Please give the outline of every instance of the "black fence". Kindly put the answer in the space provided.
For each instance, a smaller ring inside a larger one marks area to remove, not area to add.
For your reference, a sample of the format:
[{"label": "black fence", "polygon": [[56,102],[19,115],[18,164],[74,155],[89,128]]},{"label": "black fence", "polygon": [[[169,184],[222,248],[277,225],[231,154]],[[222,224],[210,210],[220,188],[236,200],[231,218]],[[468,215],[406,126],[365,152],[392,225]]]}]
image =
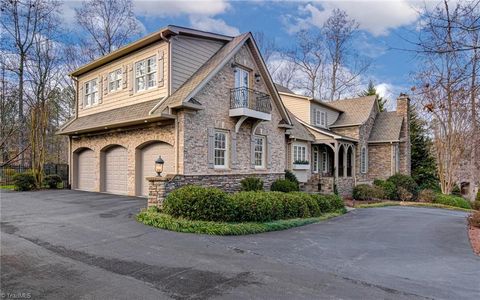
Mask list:
[{"label": "black fence", "polygon": [[[13,185],[14,183],[13,178],[15,174],[24,173],[32,170],[30,167],[9,165],[7,166],[0,166],[0,185]],[[68,188],[68,175],[69,173],[68,164],[44,164],[44,175],[51,175],[56,174],[60,176],[62,180],[62,188]]]}]

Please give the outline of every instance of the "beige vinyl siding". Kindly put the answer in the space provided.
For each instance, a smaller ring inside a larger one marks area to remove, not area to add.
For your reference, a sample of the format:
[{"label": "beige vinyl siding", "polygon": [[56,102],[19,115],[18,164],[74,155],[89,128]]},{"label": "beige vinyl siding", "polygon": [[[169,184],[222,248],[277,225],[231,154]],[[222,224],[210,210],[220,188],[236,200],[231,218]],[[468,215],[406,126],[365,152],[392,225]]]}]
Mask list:
[{"label": "beige vinyl siding", "polygon": [[[167,96],[168,76],[168,64],[169,56],[167,43],[163,41],[153,44],[139,51],[137,51],[97,69],[91,71],[79,77],[79,101],[83,101],[84,83],[95,78],[99,78],[99,95],[101,98],[101,103],[92,107],[86,108],[79,105],[79,109],[78,116],[80,117],[105,111],[138,103],[162,98]],[[135,93],[131,93],[132,84],[134,84],[134,74],[135,63],[143,59],[149,58],[150,57],[156,55],[157,71],[156,81],[158,86],[148,90]],[[108,84],[108,80],[104,80],[105,76],[118,69],[122,69],[122,82],[120,90],[106,93],[104,86]],[[162,69],[159,65],[159,57],[163,52],[163,84],[159,85],[159,76],[162,76],[158,72]],[[127,84],[125,88],[124,82],[123,73],[124,68],[127,68]]]},{"label": "beige vinyl siding", "polygon": [[177,89],[189,78],[211,57],[223,46],[223,42],[207,40],[182,36],[177,36],[172,39],[172,93]]},{"label": "beige vinyl siding", "polygon": [[295,116],[296,117],[306,123],[310,123],[310,107],[309,100],[302,96],[297,97],[297,96],[292,95],[280,94],[282,100],[287,109],[291,111]]}]

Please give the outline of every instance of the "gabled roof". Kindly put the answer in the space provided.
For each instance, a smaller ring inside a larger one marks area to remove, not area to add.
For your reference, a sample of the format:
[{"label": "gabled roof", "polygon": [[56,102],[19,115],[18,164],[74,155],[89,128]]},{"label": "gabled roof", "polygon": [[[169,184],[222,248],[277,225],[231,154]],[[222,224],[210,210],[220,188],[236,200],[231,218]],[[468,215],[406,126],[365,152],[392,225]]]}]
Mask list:
[{"label": "gabled roof", "polygon": [[385,142],[400,141],[400,135],[403,122],[403,116],[398,115],[396,111],[390,112],[379,112],[376,118],[369,138],[369,142]]},{"label": "gabled roof", "polygon": [[314,141],[315,137],[309,132],[305,126],[301,124],[293,114],[287,109],[287,111],[289,115],[292,122],[293,127],[292,128],[287,130],[286,133],[291,139],[295,139],[307,141]]},{"label": "gabled roof", "polygon": [[315,103],[330,109],[340,112],[342,112],[343,111],[335,107],[324,101],[308,96],[300,95],[285,87],[276,83],[275,84],[275,85],[280,95],[281,94],[282,94],[294,97],[299,98],[310,101],[315,102]]},{"label": "gabled roof", "polygon": [[272,80],[264,62],[250,32],[235,37],[218,51],[203,65],[181,86],[169,97],[160,105],[151,111],[151,113],[160,112],[168,108],[180,108],[185,106],[225,65],[241,48],[244,44],[248,45],[258,63],[260,72],[265,80],[273,100],[276,104],[286,124],[291,125],[291,120],[283,103],[275,88]]},{"label": "gabled roof", "polygon": [[334,107],[344,112],[340,114],[338,119],[329,127],[357,126],[362,124],[367,121],[370,115],[372,110],[376,104],[376,96],[375,95],[371,96],[368,96],[349,99],[340,100],[329,102],[329,105]]},{"label": "gabled roof", "polygon": [[137,50],[164,39],[173,35],[180,35],[195,36],[210,39],[223,41],[227,42],[233,39],[233,37],[219,34],[172,25],[169,25],[138,40],[126,45],[79,68],[73,71],[70,75],[76,77],[101,66]]},{"label": "gabled roof", "polygon": [[279,84],[275,83],[275,86],[278,92],[284,93],[288,93],[293,94],[295,93],[288,88]]},{"label": "gabled roof", "polygon": [[355,142],[359,141],[357,139],[338,134],[330,130],[322,128],[316,127],[306,123],[299,119],[297,119],[298,122],[302,124],[305,128],[311,132],[317,132],[323,135],[329,136],[333,139],[341,139]]}]

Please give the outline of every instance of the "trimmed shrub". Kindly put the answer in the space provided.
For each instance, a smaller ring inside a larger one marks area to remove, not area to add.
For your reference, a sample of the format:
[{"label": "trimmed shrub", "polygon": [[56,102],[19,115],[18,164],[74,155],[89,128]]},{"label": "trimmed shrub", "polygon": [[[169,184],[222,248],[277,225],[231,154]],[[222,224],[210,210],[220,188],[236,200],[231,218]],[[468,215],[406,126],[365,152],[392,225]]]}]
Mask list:
[{"label": "trimmed shrub", "polygon": [[382,189],[383,193],[383,197],[381,198],[388,199],[396,199],[397,195],[397,193],[396,186],[392,183],[393,182],[376,179],[373,183],[374,185]]},{"label": "trimmed shrub", "polygon": [[13,178],[15,189],[15,190],[20,191],[28,191],[32,190],[36,188],[34,176],[32,172],[26,172],[22,173],[14,174]]},{"label": "trimmed shrub", "polygon": [[308,204],[304,201],[303,197],[295,193],[284,193],[279,195],[280,196],[284,205],[284,219],[299,218],[305,218],[310,216],[310,212],[308,206]]},{"label": "trimmed shrub", "polygon": [[208,188],[192,185],[188,185],[175,190],[168,195],[164,201],[163,206],[163,211],[166,213],[176,217],[183,217],[194,220],[219,221],[228,221],[232,218],[233,210],[230,199],[225,192],[216,188]]},{"label": "trimmed shrub", "polygon": [[341,209],[345,209],[345,205],[343,199],[338,195],[334,194],[330,194],[328,195],[324,195],[324,196],[330,204],[331,210],[329,211],[336,211]]},{"label": "trimmed shrub", "polygon": [[468,222],[470,226],[480,228],[480,212],[473,212],[468,218]]},{"label": "trimmed shrub", "polygon": [[399,200],[404,201],[412,201],[413,199],[413,194],[409,192],[409,191],[402,187],[399,187],[397,191],[398,197]]},{"label": "trimmed shrub", "polygon": [[229,195],[230,201],[234,210],[234,214],[230,221],[246,222],[252,222],[257,221],[262,222],[280,219],[284,219],[284,206],[282,200],[282,193],[278,192],[271,193],[267,192],[244,191]]},{"label": "trimmed shrub", "polygon": [[435,203],[437,203],[452,206],[468,209],[472,209],[469,201],[461,197],[456,196],[452,195],[437,194],[435,198],[434,204]]},{"label": "trimmed shrub", "polygon": [[53,175],[49,175],[45,176],[44,181],[44,185],[48,186],[51,189],[57,189],[59,184],[63,181],[62,180],[60,176],[56,174],[51,174]]},{"label": "trimmed shrub", "polygon": [[240,181],[241,185],[241,190],[244,191],[262,191],[263,189],[264,182],[260,178],[254,177],[247,177]]},{"label": "trimmed shrub", "polygon": [[418,186],[414,179],[410,176],[397,173],[387,179],[387,182],[391,182],[395,187],[396,191],[396,196],[392,199],[399,200],[400,200],[399,189],[401,187],[405,189],[407,191],[412,194],[412,199],[416,199],[416,197],[418,193]]},{"label": "trimmed shrub", "polygon": [[367,184],[360,184],[354,187],[352,195],[354,199],[359,200],[383,199],[384,197],[383,191],[380,187],[376,186],[372,186]]},{"label": "trimmed shrub", "polygon": [[431,203],[435,201],[436,194],[433,190],[429,189],[425,189],[421,190],[418,196],[418,200],[421,202]]},{"label": "trimmed shrub", "polygon": [[297,188],[299,186],[299,182],[296,176],[293,172],[289,170],[285,170],[285,179],[290,181],[296,184]]},{"label": "trimmed shrub", "polygon": [[286,193],[296,191],[300,190],[299,189],[298,185],[291,181],[284,179],[278,179],[274,181],[271,186],[271,191],[278,191]]},{"label": "trimmed shrub", "polygon": [[298,196],[307,204],[309,211],[310,217],[316,217],[320,216],[322,212],[320,209],[319,204],[318,204],[315,196],[304,192],[292,192],[289,194]]}]

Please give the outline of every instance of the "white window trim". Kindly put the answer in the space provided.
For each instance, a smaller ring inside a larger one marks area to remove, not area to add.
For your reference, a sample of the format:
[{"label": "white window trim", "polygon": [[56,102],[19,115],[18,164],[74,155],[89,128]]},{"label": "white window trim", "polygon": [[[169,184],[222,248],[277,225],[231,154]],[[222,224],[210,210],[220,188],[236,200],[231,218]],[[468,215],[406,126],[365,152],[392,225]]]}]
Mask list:
[{"label": "white window trim", "polygon": [[[228,164],[230,155],[229,154],[229,135],[227,131],[223,130],[217,130],[217,128],[214,132],[213,150],[213,154],[214,168],[217,169],[228,169]],[[216,148],[215,138],[217,133],[224,134],[225,136],[225,147],[224,149]],[[216,158],[215,154],[216,150],[223,150],[225,154],[224,157],[224,164],[222,165],[218,165],[217,166],[215,157]]]},{"label": "white window trim", "polygon": [[[307,146],[303,145],[293,145],[292,158],[292,163],[295,164],[295,161],[302,161],[300,160],[306,161],[307,159]],[[301,150],[301,152],[300,153],[297,151]]]},{"label": "white window trim", "polygon": [[320,169],[320,153],[318,147],[313,147],[312,154],[313,171],[314,173],[318,173]]},{"label": "white window trim", "polygon": [[327,128],[327,112],[320,109],[315,109],[314,112],[314,117],[315,125],[320,127]]},{"label": "white window trim", "polygon": [[367,173],[368,169],[368,151],[366,147],[367,146],[362,146],[360,154],[360,170],[363,174]]},{"label": "white window trim", "polygon": [[[107,84],[108,84],[107,88],[109,93],[112,93],[120,91],[122,89],[123,79],[123,70],[120,68],[108,73],[108,79]],[[117,87],[114,89],[111,88],[111,83],[113,83],[114,82],[119,82],[118,87]],[[115,80],[112,81],[112,73],[115,77]]]},{"label": "white window trim", "polygon": [[[265,136],[261,136],[257,135],[255,136],[254,137],[255,142],[254,149],[254,163],[255,169],[265,169],[266,167],[266,140]],[[257,165],[256,155],[258,151],[256,149],[256,143],[257,139],[261,139],[262,141],[261,161],[261,165]]]},{"label": "white window trim", "polygon": [[327,151],[323,151],[321,154],[321,167],[322,173],[327,173],[329,168],[328,167],[328,155]]},{"label": "white window trim", "polygon": [[[98,105],[99,99],[99,85],[98,78],[96,78],[85,82],[84,85],[84,93],[83,98],[84,108],[89,108]],[[90,91],[92,92],[87,93],[87,85],[91,85],[94,81],[95,83],[95,87],[96,87],[95,91]],[[88,97],[92,95],[93,93],[94,97]]]},{"label": "white window trim", "polygon": [[[156,55],[152,55],[154,56],[151,56],[135,62],[134,67],[133,73],[134,77],[134,87],[135,93],[138,93],[145,92],[158,86],[158,79],[157,81],[158,73],[158,64]],[[140,76],[137,76],[137,65],[141,63],[144,62],[145,64],[145,74]],[[154,86],[148,87],[148,82],[147,78],[149,74],[155,74],[154,83],[156,84],[152,85]],[[151,59],[155,62],[155,66],[151,72],[147,72],[147,64],[150,59]],[[142,77],[146,78],[145,79],[144,84],[144,88],[139,90],[138,86],[137,79]]]}]

